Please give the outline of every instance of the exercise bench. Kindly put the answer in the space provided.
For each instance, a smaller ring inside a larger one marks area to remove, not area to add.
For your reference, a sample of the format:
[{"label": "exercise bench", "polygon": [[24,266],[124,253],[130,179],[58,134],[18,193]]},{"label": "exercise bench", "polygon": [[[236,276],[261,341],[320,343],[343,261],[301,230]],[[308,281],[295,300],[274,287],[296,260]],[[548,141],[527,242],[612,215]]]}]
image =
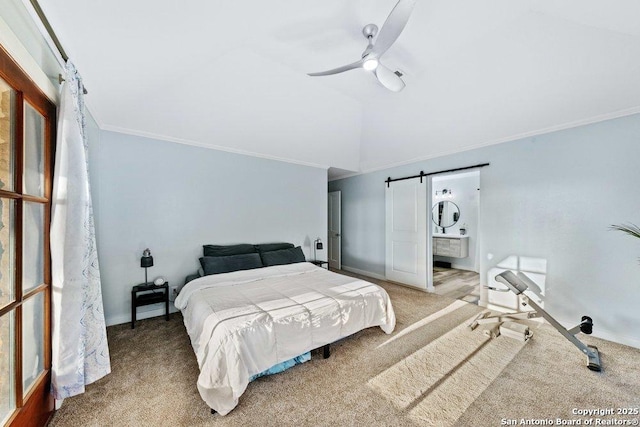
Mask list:
[{"label": "exercise bench", "polygon": [[[490,315],[491,312],[483,312],[468,325],[472,330],[482,324],[502,323],[507,321],[518,320],[524,320],[542,317],[546,320],[568,340],[587,356],[587,367],[593,371],[601,371],[601,366],[599,352],[596,346],[586,345],[575,336],[579,332],[587,334],[591,334],[593,329],[593,320],[588,316],[582,316],[580,324],[568,330],[565,328],[549,314],[523,293],[529,288],[526,282],[530,280],[527,276],[522,273],[515,274],[508,270],[495,276],[496,281],[504,284],[506,288],[487,287],[488,289],[501,292],[507,292],[512,291],[517,295],[521,295],[523,305],[529,305],[535,311]],[[526,341],[532,335],[526,331],[522,338]]]}]

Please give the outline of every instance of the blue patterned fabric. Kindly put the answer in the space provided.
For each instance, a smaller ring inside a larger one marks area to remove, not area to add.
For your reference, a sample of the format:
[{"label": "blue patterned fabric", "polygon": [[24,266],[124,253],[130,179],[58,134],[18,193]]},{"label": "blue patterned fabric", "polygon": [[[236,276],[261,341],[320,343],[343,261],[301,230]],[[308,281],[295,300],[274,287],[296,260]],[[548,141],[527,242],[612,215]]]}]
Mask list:
[{"label": "blue patterned fabric", "polygon": [[60,100],[52,204],[51,231],[52,289],[52,393],[56,399],[64,399],[84,392],[85,386],[101,378],[110,372],[110,363],[101,291],[101,283],[95,235],[88,171],[88,143],[86,135],[82,80],[72,63],[68,61]]},{"label": "blue patterned fabric", "polygon": [[284,371],[296,365],[298,365],[308,361],[311,359],[311,354],[312,353],[308,352],[301,355],[288,360],[278,364],[262,372],[252,376],[249,380],[250,382],[260,377],[270,375],[276,374]]}]

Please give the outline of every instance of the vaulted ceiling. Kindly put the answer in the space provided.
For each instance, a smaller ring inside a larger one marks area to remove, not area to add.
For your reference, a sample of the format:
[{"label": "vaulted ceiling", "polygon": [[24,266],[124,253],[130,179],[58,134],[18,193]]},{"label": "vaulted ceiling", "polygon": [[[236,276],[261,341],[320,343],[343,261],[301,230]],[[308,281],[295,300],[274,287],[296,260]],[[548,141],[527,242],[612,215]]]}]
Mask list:
[{"label": "vaulted ceiling", "polygon": [[76,63],[90,92],[87,102],[99,125],[104,129],[326,167],[334,178],[355,171],[368,171],[640,111],[640,3],[636,0],[419,0],[404,32],[382,59],[388,67],[402,71],[407,87],[400,93],[389,92],[362,69],[327,77],[309,77],[305,73],[333,68],[357,60],[367,44],[360,31],[367,22],[381,26],[397,0],[299,0],[193,1],[153,0],[88,2],[83,0],[39,0],[42,7],[70,57]]}]

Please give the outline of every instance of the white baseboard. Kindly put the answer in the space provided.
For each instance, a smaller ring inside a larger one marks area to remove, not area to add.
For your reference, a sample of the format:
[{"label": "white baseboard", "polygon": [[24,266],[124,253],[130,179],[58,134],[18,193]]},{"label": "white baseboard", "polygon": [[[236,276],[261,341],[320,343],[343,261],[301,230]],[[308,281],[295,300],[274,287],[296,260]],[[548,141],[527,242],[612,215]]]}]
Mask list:
[{"label": "white baseboard", "polygon": [[386,276],[371,272],[343,265],[341,269],[350,272],[370,277],[381,280],[387,280]]},{"label": "white baseboard", "polygon": [[[612,333],[608,331],[598,331],[597,324],[594,327],[592,336],[609,341],[621,344],[640,349],[640,341],[636,338],[619,334],[620,333]],[[492,310],[504,312],[512,312],[515,310],[491,304],[487,304],[482,307]],[[572,322],[565,319],[557,318],[556,319],[559,323],[566,327],[572,327],[576,322]],[[577,336],[580,340],[580,335]]]},{"label": "white baseboard", "polygon": [[[638,338],[610,331],[602,331],[598,326],[598,322],[594,320],[593,332],[591,336],[605,340],[621,344],[640,349],[640,341]],[[562,318],[556,317],[556,320],[566,327],[573,327],[577,323],[575,319],[573,321]],[[584,334],[580,334],[576,336],[580,339]],[[606,351],[606,349],[601,349],[601,351]]]},{"label": "white baseboard", "polygon": [[640,349],[640,340],[627,336],[623,336],[618,334],[605,332],[603,333],[596,333],[594,329],[593,336],[609,341],[615,342],[621,344]]},{"label": "white baseboard", "polygon": [[[597,326],[594,330],[593,336],[599,338],[621,344],[640,349],[640,341],[636,338],[606,331],[597,331]],[[139,307],[136,319],[139,320],[165,315],[164,307],[145,311]],[[106,325],[109,326],[127,323],[131,322],[130,313],[114,316],[106,317]],[[343,265],[341,269],[354,273],[382,280],[387,280],[385,276],[367,271]],[[504,307],[497,306],[485,303],[485,308],[501,311],[505,311]],[[430,290],[404,284],[398,284],[422,291],[433,292],[433,289]],[[170,313],[179,312],[172,303],[170,306]],[[561,319],[557,320],[564,325],[569,325],[571,322],[566,322]]]},{"label": "white baseboard", "polygon": [[[136,321],[165,315],[165,311],[164,306],[161,308],[153,309],[144,311],[143,307],[138,308],[136,317]],[[111,316],[105,318],[106,326],[110,326],[122,324],[131,322],[131,313],[122,314]],[[170,313],[174,313],[180,311],[175,308],[172,302],[169,307],[170,309]]]}]

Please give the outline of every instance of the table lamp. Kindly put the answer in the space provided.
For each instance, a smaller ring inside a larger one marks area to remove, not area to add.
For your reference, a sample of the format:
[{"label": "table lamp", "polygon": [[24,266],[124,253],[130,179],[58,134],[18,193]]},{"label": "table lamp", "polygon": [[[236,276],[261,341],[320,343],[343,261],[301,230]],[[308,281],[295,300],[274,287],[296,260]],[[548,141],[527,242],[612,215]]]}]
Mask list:
[{"label": "table lamp", "polygon": [[152,267],[154,265],[153,258],[151,255],[149,248],[145,249],[141,258],[140,265],[141,267],[145,268],[145,285],[148,284],[147,275],[147,271],[148,267]]}]

